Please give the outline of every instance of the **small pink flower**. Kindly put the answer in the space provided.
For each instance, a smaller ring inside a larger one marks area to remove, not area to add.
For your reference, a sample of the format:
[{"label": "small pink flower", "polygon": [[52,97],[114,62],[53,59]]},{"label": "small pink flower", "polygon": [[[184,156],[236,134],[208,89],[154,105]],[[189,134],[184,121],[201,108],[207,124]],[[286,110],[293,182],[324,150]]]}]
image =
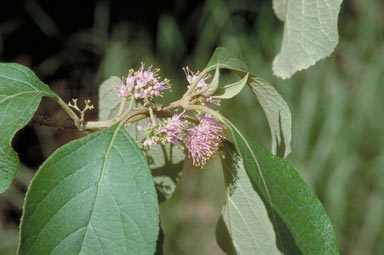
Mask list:
[{"label": "small pink flower", "polygon": [[143,142],[143,146],[147,147],[151,147],[150,146],[158,144],[158,138],[154,137],[150,138],[149,138]]},{"label": "small pink flower", "polygon": [[130,70],[130,71],[127,77],[126,78],[126,84],[129,88],[133,88],[135,83],[136,77],[135,75],[134,77],[133,70]]},{"label": "small pink flower", "polygon": [[118,97],[122,98],[128,96],[128,91],[124,83],[121,83],[118,89]]},{"label": "small pink flower", "polygon": [[[188,67],[185,67],[184,69],[186,76],[187,79],[190,84],[191,84],[195,81],[198,76],[200,72],[198,71],[195,73],[191,71]],[[205,89],[208,85],[209,84],[205,81],[211,77],[207,74],[205,74],[198,82],[197,87],[201,89]]]},{"label": "small pink flower", "polygon": [[225,126],[221,124],[219,120],[208,114],[206,114],[202,117],[200,117],[200,124],[190,129],[186,134],[185,143],[188,150],[188,155],[193,161],[193,165],[200,167],[204,167],[207,161],[215,156],[218,152],[224,138],[225,132]]},{"label": "small pink flower", "polygon": [[158,127],[158,132],[161,133],[166,133],[167,131],[166,127],[165,129],[162,125]]},{"label": "small pink flower", "polygon": [[[187,67],[184,68],[184,69],[188,82],[191,84],[195,81],[199,74],[199,71],[195,73],[194,73]],[[209,74],[205,74],[199,81],[197,84],[197,87],[202,90],[207,88],[209,85],[206,80],[210,78],[210,76]],[[218,99],[214,99],[210,97],[204,97],[206,105],[207,104],[212,103],[218,105],[220,104],[220,100]]]},{"label": "small pink flower", "polygon": [[158,132],[165,135],[166,139],[166,141],[176,145],[177,144],[182,140],[182,137],[183,131],[186,127],[186,122],[182,119],[182,115],[183,113],[179,114],[174,114],[171,118],[167,118],[165,122],[164,121],[165,125],[158,128]]},{"label": "small pink flower", "polygon": [[186,127],[186,122],[181,118],[183,113],[179,114],[176,114],[171,117],[173,118],[168,118],[167,120],[166,131],[168,143],[169,142],[173,144],[178,144],[181,139],[182,141],[182,133],[183,131]]},{"label": "small pink flower", "polygon": [[205,99],[205,103],[207,104],[211,103],[216,105],[220,105],[221,100],[219,99],[214,99],[211,97],[206,97]]}]

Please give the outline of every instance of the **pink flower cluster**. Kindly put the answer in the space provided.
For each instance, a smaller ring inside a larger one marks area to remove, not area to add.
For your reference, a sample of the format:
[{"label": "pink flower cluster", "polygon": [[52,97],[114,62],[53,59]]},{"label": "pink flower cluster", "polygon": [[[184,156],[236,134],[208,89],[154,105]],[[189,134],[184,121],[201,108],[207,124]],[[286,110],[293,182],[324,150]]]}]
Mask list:
[{"label": "pink flower cluster", "polygon": [[[198,76],[200,72],[198,71],[195,73],[191,71],[188,67],[185,67],[184,69],[186,77],[189,83],[191,84],[195,81]],[[203,90],[207,88],[209,84],[207,83],[207,79],[211,78],[209,74],[206,74],[198,81],[197,86],[200,90]],[[208,96],[203,98],[204,102],[204,104],[207,104],[212,103],[218,105],[220,104],[220,100],[218,99],[213,99],[213,98]]]},{"label": "pink flower cluster", "polygon": [[143,142],[143,147],[148,148],[153,145],[171,143],[177,145],[184,143],[188,151],[188,156],[192,158],[194,166],[204,167],[207,161],[216,156],[225,137],[225,127],[220,121],[209,114],[202,115],[199,117],[200,123],[192,128],[188,129],[188,124],[183,118],[183,113],[179,114],[176,114],[166,120],[160,124],[154,125],[150,121],[147,127],[143,128],[138,125],[138,130],[143,131],[146,137]]},{"label": "pink flower cluster", "polygon": [[165,127],[161,127],[161,130],[159,127],[159,133],[167,135],[166,136],[167,141],[173,144],[177,145],[182,139],[182,133],[187,126],[187,125],[186,121],[181,118],[181,117],[183,113],[182,113],[178,115],[176,114],[171,117],[173,118],[167,118],[167,119],[164,124],[165,124]]},{"label": "pink flower cluster", "polygon": [[125,97],[129,97],[133,95],[135,99],[151,99],[155,97],[159,97],[163,95],[163,90],[170,89],[170,84],[168,79],[166,79],[159,81],[158,73],[159,69],[152,70],[151,66],[145,69],[145,64],[142,64],[138,71],[130,70],[127,77],[123,80],[118,88],[117,87],[118,96],[122,98]]},{"label": "pink flower cluster", "polygon": [[182,141],[184,131],[187,126],[186,120],[183,120],[182,115],[183,113],[179,114],[174,114],[171,118],[167,118],[163,123],[157,125],[153,125],[150,121],[145,129],[138,125],[138,131],[145,131],[146,137],[143,143],[143,147],[149,147],[153,145],[170,143],[177,145]]},{"label": "pink flower cluster", "polygon": [[[194,165],[203,168],[208,160],[216,156],[225,138],[226,127],[217,119],[209,114],[203,114],[197,115],[199,122],[198,126],[187,121],[183,114],[175,114],[171,117],[157,123],[153,122],[149,122],[145,128],[138,126],[138,130],[143,132],[145,137],[142,142],[145,149],[157,144],[165,144],[170,143],[176,145],[185,145],[188,151],[188,157],[192,158]],[[151,70],[151,67],[145,70],[144,63],[137,72],[130,70],[128,75],[124,81],[120,85],[118,92],[119,97],[133,97],[137,99],[151,99],[162,95],[163,90],[170,89],[169,81],[165,79],[159,83],[157,74],[158,70]],[[205,74],[197,83],[198,96],[193,99],[192,103],[205,105],[211,103],[219,105],[220,101],[204,95],[203,92],[210,86],[207,82],[211,75]],[[184,70],[188,81],[191,84],[195,82],[200,73],[198,72],[194,73],[187,66]]]},{"label": "pink flower cluster", "polygon": [[209,114],[205,114],[204,116],[200,117],[200,124],[190,129],[187,133],[185,139],[185,144],[188,150],[188,155],[193,161],[193,165],[200,167],[204,167],[207,161],[215,156],[219,150],[220,145],[221,146],[225,136],[225,126],[220,123],[220,121]]}]

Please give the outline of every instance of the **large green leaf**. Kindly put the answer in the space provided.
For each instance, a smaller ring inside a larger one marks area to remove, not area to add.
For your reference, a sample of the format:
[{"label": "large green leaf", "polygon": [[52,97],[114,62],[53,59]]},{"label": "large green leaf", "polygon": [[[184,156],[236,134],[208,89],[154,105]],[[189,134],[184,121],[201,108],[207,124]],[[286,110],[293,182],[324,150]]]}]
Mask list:
[{"label": "large green leaf", "polygon": [[[226,190],[226,201],[222,213],[222,219],[232,241],[233,246],[237,254],[266,254],[264,255],[280,254],[277,243],[273,225],[269,218],[268,213],[263,201],[254,189],[245,169],[243,160],[228,144],[224,148],[224,153],[222,157],[222,161]],[[228,246],[228,241],[224,241],[220,242],[223,238],[219,235],[225,235],[225,229],[216,232],[218,241],[222,248],[228,253],[234,253]],[[218,225],[218,229],[224,227]]]},{"label": "large green leaf", "polygon": [[[330,254],[338,254],[336,239],[333,227],[321,203],[306,185],[295,170],[291,167],[282,159],[272,155],[256,143],[250,138],[243,134],[227,120],[225,120],[231,131],[238,151],[243,160],[246,171],[253,185],[268,207],[272,208],[271,216],[275,226],[281,225],[280,220],[284,223],[292,236],[297,246],[303,254],[317,254],[321,255]],[[285,233],[277,233],[284,238]],[[286,248],[282,246],[282,250],[285,252]]]},{"label": "large green leaf", "polygon": [[[285,158],[291,151],[291,114],[288,105],[270,83],[255,75],[248,72],[246,66],[239,59],[226,49],[219,47],[214,53],[205,70],[208,71],[212,70],[218,67],[228,69],[240,75],[244,79],[246,80],[249,86],[256,96],[266,115],[271,132],[272,138],[271,146],[273,155],[277,153],[277,151],[282,151]],[[248,75],[248,79],[245,78]]]},{"label": "large green leaf", "polygon": [[57,150],[41,167],[32,182],[26,198],[21,226],[20,254],[36,255],[49,254],[154,254],[159,228],[158,205],[156,193],[150,171],[143,155],[127,132],[114,126],[105,130],[97,132],[70,143]]},{"label": "large green leaf", "polygon": [[30,121],[38,107],[42,96],[57,98],[57,95],[46,85],[39,80],[32,71],[25,67],[17,64],[10,64],[0,63],[0,149],[0,193],[7,189],[14,178],[19,165],[19,161],[16,153],[11,146],[11,142],[16,132],[23,127]]},{"label": "large green leaf", "polygon": [[284,27],[283,39],[280,51],[273,61],[273,70],[274,74],[282,78],[289,78],[296,72],[307,68],[314,64],[318,61],[328,56],[332,53],[338,42],[337,20],[342,0],[326,0],[322,1],[314,0],[273,0],[273,7],[275,12],[279,19],[285,22]]}]

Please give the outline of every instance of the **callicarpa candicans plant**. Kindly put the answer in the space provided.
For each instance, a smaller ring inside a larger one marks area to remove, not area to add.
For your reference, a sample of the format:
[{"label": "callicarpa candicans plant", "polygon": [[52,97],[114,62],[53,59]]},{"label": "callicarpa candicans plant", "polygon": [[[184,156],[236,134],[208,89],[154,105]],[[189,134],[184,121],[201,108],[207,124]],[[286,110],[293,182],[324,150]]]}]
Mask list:
[{"label": "callicarpa candicans plant", "polygon": [[[322,205],[293,168],[288,165],[284,159],[291,151],[291,115],[287,104],[271,84],[250,72],[240,59],[224,48],[217,48],[207,66],[194,73],[188,67],[184,68],[186,77],[185,84],[171,84],[170,80],[161,77],[159,69],[143,64],[136,70],[129,70],[126,77],[110,77],[99,86],[99,121],[85,121],[85,113],[93,109],[92,103],[86,99],[84,107],[80,107],[76,98],[67,104],[29,69],[17,64],[0,64],[0,150],[0,190],[4,191],[13,179],[18,167],[18,157],[10,145],[14,134],[31,120],[43,96],[48,97],[58,103],[73,121],[73,126],[84,132],[84,136],[57,149],[39,168],[27,192],[20,228],[19,254],[162,254],[162,245],[158,238],[161,225],[159,221],[159,204],[172,196],[182,170],[184,159],[192,163],[197,171],[204,171],[209,161],[215,158],[220,159],[224,178],[226,199],[217,226],[216,237],[221,248],[228,254],[338,254],[334,230]],[[220,101],[232,99],[244,89],[250,90],[265,112],[272,134],[271,152],[265,149],[241,131],[220,110]],[[162,105],[158,101],[159,96],[166,99],[173,86],[185,87],[185,93],[177,100]],[[220,76],[223,69],[240,76],[234,83],[226,84]]]}]

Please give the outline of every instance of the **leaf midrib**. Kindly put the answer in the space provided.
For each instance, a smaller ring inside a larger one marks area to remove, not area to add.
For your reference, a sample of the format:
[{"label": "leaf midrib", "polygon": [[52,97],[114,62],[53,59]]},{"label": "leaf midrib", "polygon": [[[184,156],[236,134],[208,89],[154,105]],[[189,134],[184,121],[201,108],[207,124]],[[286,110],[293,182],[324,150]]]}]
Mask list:
[{"label": "leaf midrib", "polygon": [[[84,235],[83,239],[81,242],[81,247],[79,253],[80,254],[81,254],[83,247],[84,241],[87,235],[88,235],[89,229],[91,225],[92,219],[94,214],[96,202],[97,201],[100,190],[100,187],[103,181],[106,168],[107,161],[109,157],[109,155],[113,146],[114,141],[119,130],[121,126],[120,124],[116,129],[113,134],[110,142],[107,148],[106,154],[104,160],[102,168],[102,171],[99,180],[97,184],[96,194],[95,197],[90,216],[87,226],[86,231]],[[104,254],[103,248],[102,250],[101,248],[102,254]]]}]

